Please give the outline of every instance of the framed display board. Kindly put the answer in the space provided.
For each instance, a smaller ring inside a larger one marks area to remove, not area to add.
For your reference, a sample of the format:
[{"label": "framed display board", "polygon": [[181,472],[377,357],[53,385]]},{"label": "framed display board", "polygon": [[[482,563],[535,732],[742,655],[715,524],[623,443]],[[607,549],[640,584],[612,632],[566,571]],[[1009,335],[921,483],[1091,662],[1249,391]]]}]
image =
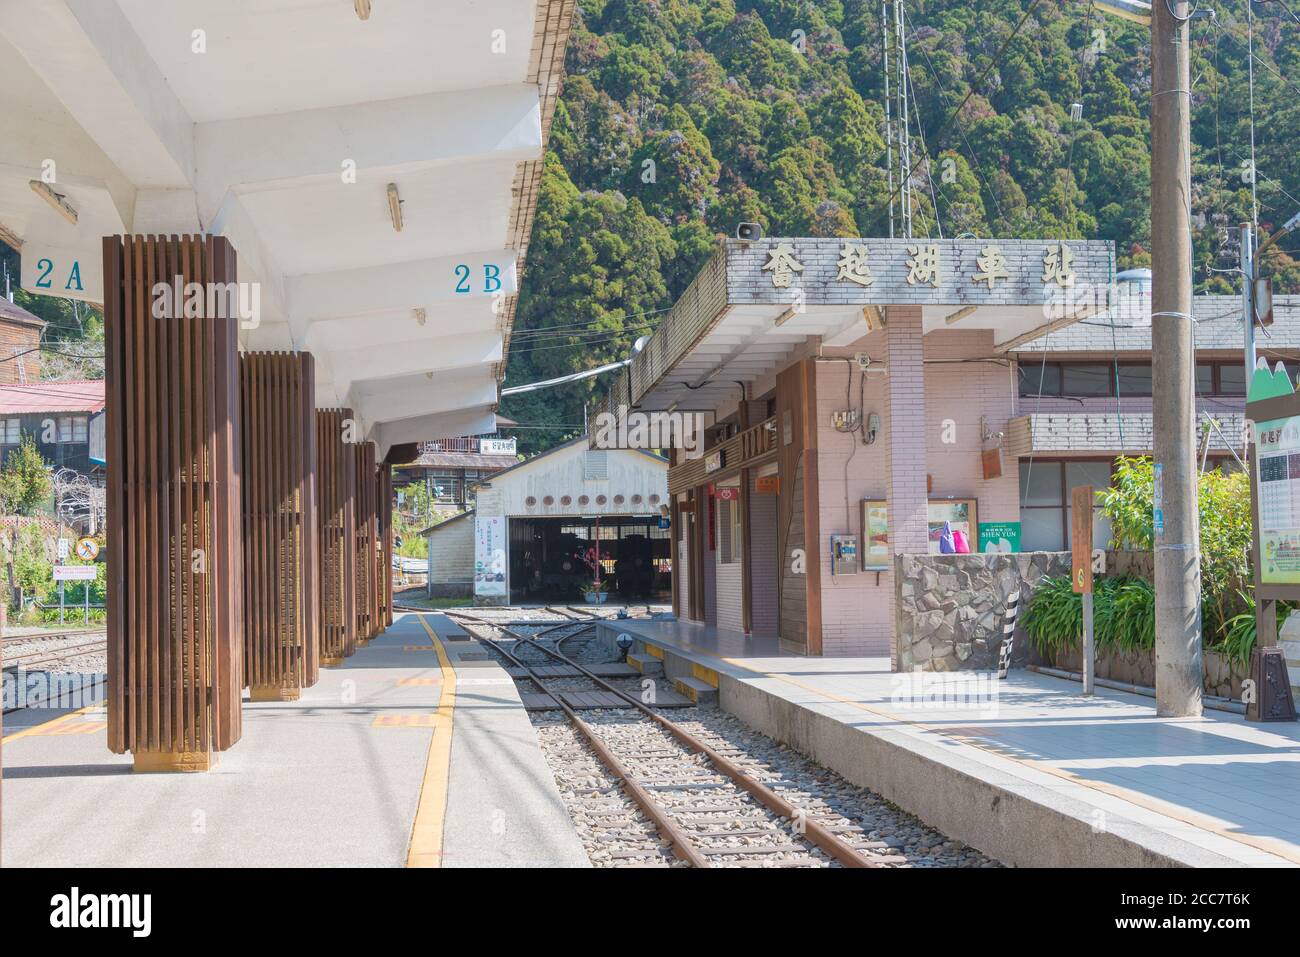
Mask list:
[{"label": "framed display board", "polygon": [[[977,499],[945,498],[928,500],[928,550],[930,554],[942,554],[940,540],[945,522],[949,523],[952,530],[963,534],[970,552],[974,553],[979,548]],[[862,567],[866,570],[884,570],[893,567],[893,553],[890,547],[887,501],[866,499],[861,501],[862,539]]]}]

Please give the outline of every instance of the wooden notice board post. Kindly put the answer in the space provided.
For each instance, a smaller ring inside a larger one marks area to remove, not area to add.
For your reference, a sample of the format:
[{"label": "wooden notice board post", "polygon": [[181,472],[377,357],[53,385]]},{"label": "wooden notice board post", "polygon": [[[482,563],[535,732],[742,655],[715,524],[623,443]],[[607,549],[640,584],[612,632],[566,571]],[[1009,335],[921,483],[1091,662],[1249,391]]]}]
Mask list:
[{"label": "wooden notice board post", "polygon": [[1093,541],[1093,524],[1092,517],[1094,490],[1090,485],[1072,488],[1071,510],[1072,554],[1072,588],[1074,592],[1082,595],[1083,607],[1083,648],[1082,659],[1084,696],[1093,694],[1094,676],[1093,587],[1092,559]]}]

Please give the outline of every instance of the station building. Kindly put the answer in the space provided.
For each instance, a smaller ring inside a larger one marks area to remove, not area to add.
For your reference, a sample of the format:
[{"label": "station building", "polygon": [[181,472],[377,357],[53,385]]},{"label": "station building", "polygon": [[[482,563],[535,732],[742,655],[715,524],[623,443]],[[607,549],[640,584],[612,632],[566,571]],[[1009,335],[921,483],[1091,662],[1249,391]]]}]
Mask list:
[{"label": "station building", "polygon": [[647,450],[593,449],[581,437],[501,471],[477,485],[476,508],[424,529],[428,541],[430,597],[471,596],[480,604],[511,604],[585,601],[599,579],[604,600],[615,602],[667,602],[671,595],[671,560],[666,458]]},{"label": "station building", "polygon": [[[679,626],[777,640],[783,649],[803,654],[889,656],[898,668],[896,564],[900,556],[958,552],[1059,550],[1068,546],[1068,486],[1106,483],[1116,455],[1151,451],[1149,292],[1116,281],[1110,244],[1090,241],[773,239],[723,242],[641,352],[615,381],[595,411],[629,420],[638,415],[697,413],[705,425],[703,453],[692,456],[674,448],[668,473],[673,538],[673,603]],[[1198,391],[1206,464],[1232,460],[1232,443],[1240,450],[1242,396],[1232,394],[1240,352],[1240,303],[1229,296],[1197,301]],[[1284,358],[1300,355],[1300,303],[1284,298],[1268,346]]]}]

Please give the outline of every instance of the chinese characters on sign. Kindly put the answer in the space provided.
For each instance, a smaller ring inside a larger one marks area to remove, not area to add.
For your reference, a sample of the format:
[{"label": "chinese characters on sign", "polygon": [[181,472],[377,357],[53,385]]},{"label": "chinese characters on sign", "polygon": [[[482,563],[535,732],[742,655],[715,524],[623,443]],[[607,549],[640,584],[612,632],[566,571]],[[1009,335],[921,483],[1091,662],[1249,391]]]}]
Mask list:
[{"label": "chinese characters on sign", "polygon": [[[929,286],[937,289],[944,281],[944,267],[940,245],[934,242],[905,245],[906,283],[910,286]],[[835,281],[853,283],[865,288],[874,285],[878,278],[873,269],[872,255],[866,242],[843,241],[839,251]],[[1013,281],[1013,266],[1001,245],[987,242],[974,256],[973,273],[968,277],[972,285],[984,284],[991,293],[999,284]],[[1076,284],[1075,253],[1065,242],[1046,244],[1041,253],[1042,274],[1036,278],[1042,283],[1057,289],[1071,288]],[[796,275],[805,271],[791,242],[781,242],[767,250],[768,259],[761,268],[770,275],[772,286],[783,289],[791,287]],[[876,266],[888,265],[879,260],[890,254],[878,252]]]},{"label": "chinese characters on sign", "polygon": [[782,243],[769,252],[770,260],[761,268],[772,271],[772,280],[774,287],[783,288],[789,287],[794,272],[802,272],[804,268],[794,257],[794,251],[789,243]]}]

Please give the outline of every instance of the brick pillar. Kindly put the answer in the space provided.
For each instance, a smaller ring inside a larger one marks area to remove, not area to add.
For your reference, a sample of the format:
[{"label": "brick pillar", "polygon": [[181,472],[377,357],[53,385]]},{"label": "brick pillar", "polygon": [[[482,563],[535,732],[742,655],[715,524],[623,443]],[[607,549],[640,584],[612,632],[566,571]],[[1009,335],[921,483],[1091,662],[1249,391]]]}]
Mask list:
[{"label": "brick pillar", "polygon": [[[929,426],[926,420],[924,379],[922,314],[920,306],[892,306],[887,309],[888,424],[887,465],[889,538],[893,554],[924,554],[928,551],[926,431]],[[897,636],[895,632],[891,638],[891,656],[897,662]]]}]

